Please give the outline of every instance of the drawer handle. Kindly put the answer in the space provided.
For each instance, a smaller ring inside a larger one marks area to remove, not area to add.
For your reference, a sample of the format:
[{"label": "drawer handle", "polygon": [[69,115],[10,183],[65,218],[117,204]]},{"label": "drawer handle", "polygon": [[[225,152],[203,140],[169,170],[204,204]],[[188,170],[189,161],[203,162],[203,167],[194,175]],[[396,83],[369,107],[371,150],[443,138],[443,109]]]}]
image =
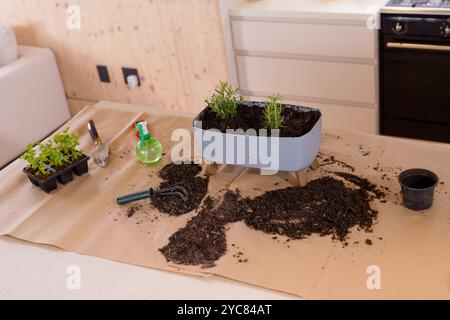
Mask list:
[{"label": "drawer handle", "polygon": [[409,43],[389,42],[387,44],[386,42],[386,47],[390,48],[405,49],[429,50],[435,51],[450,52],[450,46],[448,45],[433,45],[429,44]]}]

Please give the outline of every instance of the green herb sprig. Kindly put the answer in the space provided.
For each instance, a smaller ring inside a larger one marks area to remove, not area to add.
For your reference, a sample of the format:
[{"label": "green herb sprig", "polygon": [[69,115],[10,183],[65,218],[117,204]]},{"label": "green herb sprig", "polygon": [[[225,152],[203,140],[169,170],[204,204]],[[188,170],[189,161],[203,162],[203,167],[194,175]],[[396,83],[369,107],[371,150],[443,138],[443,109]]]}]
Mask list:
[{"label": "green herb sprig", "polygon": [[243,97],[240,94],[240,88],[234,88],[227,82],[223,82],[221,81],[219,86],[215,89],[215,93],[211,97],[205,101],[210,109],[216,113],[218,117],[222,120],[230,118],[236,115],[238,106],[243,101]]},{"label": "green herb sprig", "polygon": [[267,98],[265,105],[264,112],[264,125],[266,129],[281,129],[284,124],[284,117],[282,116],[284,108],[278,102],[283,98],[279,95],[274,95]]}]

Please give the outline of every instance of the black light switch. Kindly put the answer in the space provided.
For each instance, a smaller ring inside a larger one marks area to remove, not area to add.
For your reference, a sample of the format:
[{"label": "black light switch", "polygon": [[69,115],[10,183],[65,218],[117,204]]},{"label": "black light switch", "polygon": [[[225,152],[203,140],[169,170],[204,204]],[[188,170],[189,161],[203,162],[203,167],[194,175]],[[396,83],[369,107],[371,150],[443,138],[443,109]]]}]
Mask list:
[{"label": "black light switch", "polygon": [[106,66],[102,66],[98,65],[97,68],[98,74],[101,82],[109,83],[111,82],[109,74],[108,69]]}]

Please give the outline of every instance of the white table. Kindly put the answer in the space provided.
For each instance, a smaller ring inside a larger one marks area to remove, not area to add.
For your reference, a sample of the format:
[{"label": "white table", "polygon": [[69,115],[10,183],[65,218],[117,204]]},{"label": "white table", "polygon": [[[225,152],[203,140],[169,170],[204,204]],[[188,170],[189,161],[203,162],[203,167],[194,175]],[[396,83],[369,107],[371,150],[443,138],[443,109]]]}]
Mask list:
[{"label": "white table", "polygon": [[[0,299],[194,299],[294,299],[295,297],[255,287],[219,277],[201,278],[139,267],[63,251],[53,247],[33,244],[8,237],[0,237]],[[79,266],[81,271],[81,290],[69,290],[66,284],[68,277],[67,268],[73,265]]]}]

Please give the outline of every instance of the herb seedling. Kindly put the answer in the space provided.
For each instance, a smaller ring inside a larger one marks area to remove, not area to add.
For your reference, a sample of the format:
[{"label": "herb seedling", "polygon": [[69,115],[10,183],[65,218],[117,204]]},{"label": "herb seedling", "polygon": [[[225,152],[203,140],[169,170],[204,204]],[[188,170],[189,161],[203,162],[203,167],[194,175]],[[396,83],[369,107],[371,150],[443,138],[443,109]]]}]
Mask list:
[{"label": "herb seedling", "polygon": [[[22,155],[21,159],[26,160],[29,165],[34,170],[39,172],[44,175],[48,175],[50,172],[48,169],[47,164],[42,158],[41,156],[36,154],[36,151],[31,143],[27,145],[26,152]],[[37,149],[40,149],[41,144],[37,144]]]},{"label": "herb seedling", "polygon": [[[51,141],[43,144],[38,142],[35,149],[30,143],[27,147],[26,151],[21,158],[28,162],[28,163],[31,168],[45,176],[51,173],[51,168],[55,166],[61,166],[63,163],[62,158],[62,154],[53,148]],[[35,153],[37,149],[39,152]]]},{"label": "herb seedling", "polygon": [[55,135],[53,141],[57,144],[57,148],[63,155],[66,160],[76,160],[81,157],[83,151],[75,149],[79,146],[79,137],[75,133],[69,134],[69,128],[66,128],[63,132]]},{"label": "herb seedling", "polygon": [[53,146],[52,142],[47,142],[49,143],[41,144],[40,147],[40,153],[39,157],[41,158],[41,161],[46,163],[52,167],[59,167],[63,166],[64,162],[64,155],[57,149]]},{"label": "herb seedling", "polygon": [[231,84],[221,81],[219,87],[215,88],[215,92],[210,99],[205,101],[209,107],[216,113],[219,118],[223,120],[231,117],[236,115],[238,106],[243,100],[243,96],[239,96],[240,92],[240,88],[232,88]]},{"label": "herb seedling", "polygon": [[284,108],[277,102],[283,98],[279,95],[274,95],[267,98],[264,111],[264,124],[265,128],[270,129],[279,129],[283,127],[284,119],[282,115]]},{"label": "herb seedling", "polygon": [[79,144],[78,137],[76,134],[68,134],[68,128],[61,133],[54,136],[53,140],[43,143],[37,143],[35,149],[32,144],[27,145],[26,151],[21,158],[28,162],[28,163],[31,168],[45,176],[49,175],[55,168],[64,166],[64,162],[68,162],[71,160],[76,160],[81,157],[82,151],[76,149]]}]

